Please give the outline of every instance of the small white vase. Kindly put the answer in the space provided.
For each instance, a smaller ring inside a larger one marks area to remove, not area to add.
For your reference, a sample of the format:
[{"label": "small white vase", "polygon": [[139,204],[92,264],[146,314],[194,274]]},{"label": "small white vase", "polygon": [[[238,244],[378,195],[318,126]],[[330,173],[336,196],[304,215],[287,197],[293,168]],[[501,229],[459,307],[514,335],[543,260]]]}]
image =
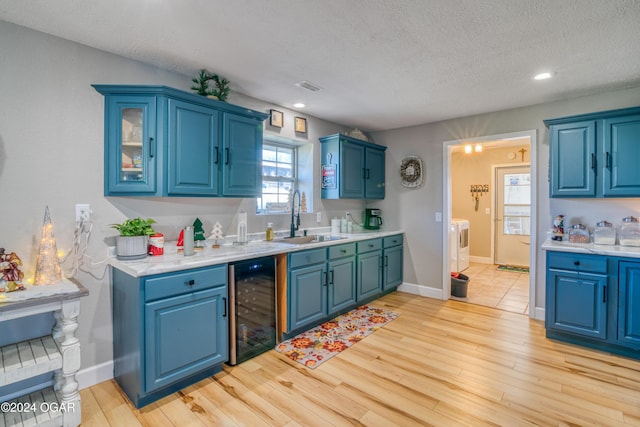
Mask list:
[{"label": "small white vase", "polygon": [[116,251],[117,259],[122,260],[131,260],[142,259],[147,256],[148,248],[148,236],[117,236],[116,241]]}]

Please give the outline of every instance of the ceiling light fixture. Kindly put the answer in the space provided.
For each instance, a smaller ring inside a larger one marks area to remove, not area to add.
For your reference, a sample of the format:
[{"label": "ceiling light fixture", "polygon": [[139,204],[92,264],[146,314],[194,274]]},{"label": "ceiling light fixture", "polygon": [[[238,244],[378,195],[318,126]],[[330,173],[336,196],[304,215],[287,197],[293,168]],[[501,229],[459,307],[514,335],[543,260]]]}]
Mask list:
[{"label": "ceiling light fixture", "polygon": [[476,144],[475,147],[475,152],[478,153],[482,152],[483,148],[481,144]]},{"label": "ceiling light fixture", "polygon": [[549,72],[543,72],[545,73],[541,73],[534,76],[534,80],[543,80],[550,79],[552,76],[553,75]]},{"label": "ceiling light fixture", "polygon": [[470,145],[465,145],[464,147],[464,151],[466,154],[470,154],[472,151],[472,146]]},{"label": "ceiling light fixture", "polygon": [[292,105],[296,108],[304,108],[306,105],[303,103],[296,103]]}]

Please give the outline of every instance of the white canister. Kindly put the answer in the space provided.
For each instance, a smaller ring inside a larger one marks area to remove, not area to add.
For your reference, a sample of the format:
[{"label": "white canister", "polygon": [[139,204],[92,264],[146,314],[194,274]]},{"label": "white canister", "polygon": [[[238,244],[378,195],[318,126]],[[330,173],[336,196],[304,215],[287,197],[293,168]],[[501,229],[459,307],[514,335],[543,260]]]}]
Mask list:
[{"label": "white canister", "polygon": [[336,218],[335,218],[331,220],[331,234],[335,235],[340,233],[340,219]]},{"label": "white canister", "polygon": [[183,252],[184,256],[189,256],[194,255],[194,229],[191,225],[184,228],[184,247]]}]

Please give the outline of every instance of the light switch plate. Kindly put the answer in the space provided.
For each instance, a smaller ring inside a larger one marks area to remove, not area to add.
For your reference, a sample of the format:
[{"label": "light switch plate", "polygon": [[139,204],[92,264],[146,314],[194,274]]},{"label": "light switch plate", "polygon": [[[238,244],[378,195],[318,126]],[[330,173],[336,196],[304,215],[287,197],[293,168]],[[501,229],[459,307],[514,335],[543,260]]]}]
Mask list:
[{"label": "light switch plate", "polygon": [[442,222],[442,213],[440,212],[436,212],[435,215],[435,221],[438,222]]}]

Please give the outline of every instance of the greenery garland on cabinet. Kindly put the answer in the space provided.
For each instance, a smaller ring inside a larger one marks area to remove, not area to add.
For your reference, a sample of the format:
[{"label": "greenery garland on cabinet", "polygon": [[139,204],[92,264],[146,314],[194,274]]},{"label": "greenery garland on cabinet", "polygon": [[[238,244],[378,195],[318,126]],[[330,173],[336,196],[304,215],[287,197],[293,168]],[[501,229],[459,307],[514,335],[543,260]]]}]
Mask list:
[{"label": "greenery garland on cabinet", "polygon": [[[210,73],[205,69],[201,69],[196,77],[192,78],[194,85],[190,88],[199,95],[204,96],[209,96],[214,97],[219,100],[225,102],[228,97],[230,90],[230,83],[226,78],[222,78],[214,73]],[[214,83],[210,86],[210,82]]]}]

